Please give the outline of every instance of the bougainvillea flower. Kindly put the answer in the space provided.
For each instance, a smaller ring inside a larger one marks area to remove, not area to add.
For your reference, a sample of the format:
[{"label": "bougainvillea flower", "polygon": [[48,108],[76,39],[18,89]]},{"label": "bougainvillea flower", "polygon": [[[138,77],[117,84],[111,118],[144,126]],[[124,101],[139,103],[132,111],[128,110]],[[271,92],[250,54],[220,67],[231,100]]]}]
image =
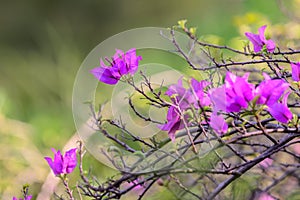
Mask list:
[{"label": "bougainvillea flower", "polygon": [[289,87],[289,83],[287,83],[284,81],[280,79],[272,79],[265,73],[263,73],[263,75],[265,79],[266,80],[262,81],[256,89],[256,95],[260,96],[259,97],[257,101],[258,104],[264,104],[270,106],[277,102],[283,94],[285,90]]},{"label": "bougainvillea flower", "polygon": [[211,116],[210,119],[210,125],[213,130],[220,135],[222,135],[227,132],[228,128],[228,125],[223,117],[224,116],[218,115],[216,115],[218,114],[214,112]]},{"label": "bougainvillea flower", "polygon": [[19,199],[15,197],[12,198],[12,200],[31,200],[32,199],[32,195],[30,195],[28,196],[23,199],[24,198],[19,198]]},{"label": "bougainvillea flower", "polygon": [[278,103],[278,102],[275,103],[270,106],[269,106],[268,110],[273,117],[278,121],[282,123],[286,123],[293,118],[293,114],[292,113],[289,109],[287,105],[287,99],[290,92],[288,92],[283,96],[282,103]]},{"label": "bougainvillea flower", "polygon": [[100,67],[96,67],[89,72],[91,73],[100,81],[107,84],[113,85],[117,83],[123,75],[129,74],[134,75],[138,68],[139,62],[142,58],[141,56],[136,56],[136,51],[134,48],[129,50],[125,53],[125,55],[123,51],[117,49],[115,54],[112,59],[111,65],[109,66],[108,66],[104,63],[102,59],[100,59]]},{"label": "bougainvillea flower", "polygon": [[182,77],[181,79],[179,79],[177,84],[175,84],[171,85],[165,93],[165,94],[169,96],[174,104],[179,106],[180,108],[180,109],[184,110],[189,107],[190,107],[190,105],[195,103],[196,101],[196,99],[193,94],[192,91],[187,89],[183,87],[182,81]]},{"label": "bougainvillea flower", "polygon": [[292,73],[292,78],[293,80],[298,82],[299,80],[300,82],[300,62],[296,63],[291,63]]},{"label": "bougainvillea flower", "polygon": [[253,45],[254,49],[254,52],[260,52],[265,45],[267,50],[267,51],[271,53],[273,53],[276,47],[276,44],[271,39],[267,40],[265,37],[265,34],[266,24],[258,29],[259,34],[255,34],[248,32],[245,33],[246,37],[250,40]]},{"label": "bougainvillea flower", "polygon": [[77,164],[76,149],[77,148],[73,148],[66,152],[64,156],[62,156],[61,152],[54,149],[52,149],[52,150],[54,154],[54,160],[52,161],[53,160],[49,157],[45,157],[45,158],[53,172],[56,176],[63,174],[68,174],[72,172],[75,168]]},{"label": "bougainvillea flower", "polygon": [[231,112],[238,112],[243,108],[247,108],[248,106],[248,102],[252,100],[254,97],[254,85],[249,83],[248,81],[249,73],[245,74],[243,77],[239,77],[229,72],[227,72],[225,80],[226,98],[226,102],[228,102],[227,110]]},{"label": "bougainvillea flower", "polygon": [[227,112],[238,112],[243,108],[247,108],[248,106],[248,102],[252,100],[254,97],[254,85],[249,83],[248,82],[248,78],[249,74],[245,74],[243,77],[239,77],[229,72],[227,72],[225,79],[225,83],[224,85],[210,91],[210,98],[214,105],[214,110],[219,111],[217,110],[221,110]]},{"label": "bougainvillea flower", "polygon": [[168,131],[169,138],[174,142],[175,140],[175,133],[176,131],[184,128],[184,125],[181,119],[180,113],[179,113],[178,109],[172,106],[168,109],[167,118],[167,123],[163,125],[159,125],[158,127],[162,130],[164,131]]},{"label": "bougainvillea flower", "polygon": [[[203,106],[207,106],[211,104],[210,98],[209,98],[208,94],[204,91],[207,86],[211,84],[210,83],[204,80],[200,81],[195,80],[197,79],[192,78],[191,81],[191,88],[195,95],[199,101],[200,104],[203,108]],[[195,105],[196,109],[197,108],[199,107],[197,102]]]},{"label": "bougainvillea flower", "polygon": [[213,104],[213,109],[216,111],[221,111],[219,110],[226,111],[226,96],[225,87],[223,84],[223,86],[209,90],[209,95],[210,99]]},{"label": "bougainvillea flower", "polygon": [[266,169],[272,165],[273,161],[271,158],[266,158],[260,162],[259,165],[260,166],[264,169]]}]

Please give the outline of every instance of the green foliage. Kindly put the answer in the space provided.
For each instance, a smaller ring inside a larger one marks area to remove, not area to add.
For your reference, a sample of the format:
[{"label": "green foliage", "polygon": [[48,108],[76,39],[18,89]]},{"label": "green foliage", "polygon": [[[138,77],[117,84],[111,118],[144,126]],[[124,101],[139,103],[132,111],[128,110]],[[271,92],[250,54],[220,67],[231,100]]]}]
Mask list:
[{"label": "green foliage", "polygon": [[255,175],[251,174],[246,174],[234,181],[231,185],[231,194],[232,194],[230,199],[234,200],[249,199],[254,189],[256,189],[257,185],[256,184],[257,177]]}]

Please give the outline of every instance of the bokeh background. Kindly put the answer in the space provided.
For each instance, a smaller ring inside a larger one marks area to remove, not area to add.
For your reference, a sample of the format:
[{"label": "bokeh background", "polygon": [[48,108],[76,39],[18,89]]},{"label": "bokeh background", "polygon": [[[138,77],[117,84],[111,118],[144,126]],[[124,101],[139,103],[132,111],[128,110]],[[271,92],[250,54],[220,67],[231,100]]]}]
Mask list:
[{"label": "bokeh background", "polygon": [[[81,63],[90,51],[100,42],[113,35],[132,28],[152,26],[157,27],[170,27],[175,24],[181,19],[188,19],[190,25],[197,26],[197,35],[213,38],[217,42],[235,45],[233,38],[242,39],[244,30],[256,31],[250,28],[266,24],[270,27],[274,25],[277,31],[285,31],[284,27],[292,21],[285,11],[284,6],[289,6],[296,9],[294,5],[300,6],[297,0],[287,0],[282,8],[276,0],[191,0],[187,1],[171,0],[154,0],[150,1],[130,0],[29,0],[25,1],[17,0],[0,0],[0,153],[0,199],[11,199],[13,195],[20,196],[20,191],[24,183],[30,183],[30,191],[35,197],[46,188],[56,187],[57,181],[52,175],[43,157],[52,155],[51,148],[62,149],[68,142],[73,141],[76,133],[72,115],[72,86]],[[87,154],[85,164],[87,169],[91,166],[93,172],[102,180],[112,175],[114,171],[102,165]],[[296,23],[285,32],[299,38],[299,28]],[[45,180],[50,180],[50,185],[42,187]],[[172,195],[164,191],[165,195],[172,199]]]}]

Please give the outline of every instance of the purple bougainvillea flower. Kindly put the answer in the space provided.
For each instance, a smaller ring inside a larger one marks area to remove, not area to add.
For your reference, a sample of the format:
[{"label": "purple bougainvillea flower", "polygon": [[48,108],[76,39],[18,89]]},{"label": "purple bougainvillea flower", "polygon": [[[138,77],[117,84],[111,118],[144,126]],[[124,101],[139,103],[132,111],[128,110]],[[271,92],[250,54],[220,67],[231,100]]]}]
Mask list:
[{"label": "purple bougainvillea flower", "polygon": [[[194,94],[197,98],[201,106],[207,106],[211,104],[211,103],[210,99],[208,95],[204,90],[207,86],[211,84],[211,83],[204,80],[200,81],[195,80],[197,79],[192,78],[191,81],[191,88]],[[197,108],[199,107],[198,103],[195,103],[195,107]]]},{"label": "purple bougainvillea flower", "polygon": [[96,67],[89,72],[91,73],[100,81],[107,84],[113,85],[117,83],[123,75],[129,74],[134,75],[138,68],[139,62],[142,58],[141,56],[136,56],[136,51],[134,48],[129,50],[124,54],[124,52],[118,49],[117,49],[115,54],[112,59],[111,65],[109,66],[108,66],[104,63],[102,59],[100,59],[100,67]]},{"label": "purple bougainvillea flower", "polygon": [[227,110],[230,112],[238,112],[243,108],[247,108],[248,106],[248,102],[252,100],[254,97],[254,85],[249,83],[248,82],[249,73],[245,74],[243,77],[239,77],[229,72],[227,72],[225,80],[226,98],[226,102],[228,102]]},{"label": "purple bougainvillea flower", "polygon": [[28,196],[23,199],[24,198],[19,198],[19,199],[15,197],[12,198],[12,200],[31,200],[32,199],[32,195],[30,195]]},{"label": "purple bougainvillea flower", "polygon": [[169,96],[174,104],[177,105],[183,110],[184,110],[191,106],[190,105],[195,103],[196,101],[196,99],[193,94],[192,91],[187,89],[183,87],[182,81],[182,77],[181,79],[179,79],[177,84],[175,84],[171,85],[165,93],[165,94]]},{"label": "purple bougainvillea flower", "polygon": [[298,82],[299,80],[300,82],[300,62],[296,63],[291,63],[292,73],[292,78],[293,80]]},{"label": "purple bougainvillea flower", "polygon": [[53,172],[56,176],[63,174],[68,174],[72,172],[75,168],[77,164],[76,149],[77,148],[73,148],[66,152],[64,156],[62,156],[61,152],[54,149],[52,149],[52,150],[54,154],[54,160],[52,161],[53,160],[49,157],[45,157],[45,158]]},{"label": "purple bougainvillea flower", "polygon": [[287,99],[290,92],[288,92],[283,96],[282,103],[278,103],[278,102],[275,103],[270,106],[269,106],[268,110],[273,117],[278,121],[282,123],[286,123],[293,118],[293,114],[292,113],[289,109],[287,105]]},{"label": "purple bougainvillea flower", "polygon": [[172,106],[168,109],[167,118],[167,123],[163,125],[159,125],[158,127],[162,130],[164,131],[168,131],[169,138],[174,142],[175,140],[175,133],[176,131],[181,129],[184,128],[184,125],[181,119],[180,114],[177,108],[176,108]]},{"label": "purple bougainvillea flower", "polygon": [[273,53],[276,47],[276,45],[271,39],[267,40],[265,37],[265,34],[266,24],[258,29],[259,33],[260,34],[255,34],[248,32],[245,33],[246,37],[250,40],[253,45],[254,49],[254,52],[260,52],[264,46],[265,45],[268,52]]},{"label": "purple bougainvillea flower", "polygon": [[258,104],[264,104],[270,106],[277,102],[283,94],[285,90],[289,87],[289,83],[287,83],[284,81],[280,79],[272,79],[265,73],[263,73],[265,80],[260,83],[255,92],[259,97],[257,101]]},{"label": "purple bougainvillea flower", "polygon": [[218,114],[214,112],[211,116],[210,119],[210,125],[212,129],[216,131],[219,135],[222,135],[227,132],[228,128],[228,125],[225,120],[221,115],[216,115]]},{"label": "purple bougainvillea flower", "polygon": [[271,158],[266,158],[260,162],[259,165],[260,166],[264,169],[266,169],[270,167],[272,165],[273,161]]},{"label": "purple bougainvillea flower", "polygon": [[225,87],[223,84],[223,86],[209,90],[209,95],[210,99],[213,104],[213,109],[216,111],[221,111],[219,110],[226,111],[226,94]]},{"label": "purple bougainvillea flower", "polygon": [[217,111],[221,110],[227,112],[238,112],[243,108],[247,108],[248,106],[249,101],[251,101],[254,97],[254,85],[249,83],[248,82],[248,78],[249,74],[245,74],[243,77],[239,77],[229,72],[227,72],[225,79],[225,83],[224,85],[219,87],[219,88],[212,89],[210,92],[210,98],[214,105],[214,110]]}]

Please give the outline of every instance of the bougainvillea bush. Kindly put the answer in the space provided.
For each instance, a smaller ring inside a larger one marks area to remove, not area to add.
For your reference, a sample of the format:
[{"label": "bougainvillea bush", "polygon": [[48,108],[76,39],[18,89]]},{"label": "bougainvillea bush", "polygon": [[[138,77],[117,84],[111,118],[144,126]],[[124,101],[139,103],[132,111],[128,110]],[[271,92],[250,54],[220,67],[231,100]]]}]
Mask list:
[{"label": "bougainvillea bush", "polygon": [[[118,174],[106,181],[99,181],[91,173],[85,174],[82,165],[84,158],[84,146],[81,142],[78,148],[67,151],[64,156],[58,151],[54,150],[54,159],[45,158],[56,176],[62,178],[67,193],[58,198],[75,199],[74,193],[80,193],[81,198],[94,199],[113,199],[126,198],[127,194],[135,193],[137,199],[147,199],[147,195],[157,192],[162,187],[174,193],[171,199],[286,199],[299,199],[300,171],[300,151],[300,125],[299,121],[300,99],[300,50],[280,47],[274,39],[266,37],[265,31],[269,26],[263,25],[257,30],[245,33],[243,50],[208,43],[197,37],[193,27],[187,27],[185,19],[169,30],[169,35],[163,36],[173,44],[174,52],[184,58],[192,72],[170,85],[161,83],[160,87],[155,87],[147,73],[139,69],[140,62],[143,58],[137,52],[135,48],[120,50],[116,50],[115,55],[101,55],[100,66],[90,70],[90,75],[105,84],[115,85],[121,82],[127,84],[134,89],[134,93],[148,105],[165,111],[165,121],[158,121],[143,112],[133,100],[134,94],[128,94],[127,101],[134,116],[148,123],[153,123],[160,131],[152,137],[143,138],[127,128],[118,117],[108,118],[103,117],[101,104],[99,110],[92,109],[93,122],[98,132],[114,143],[105,151],[101,151],[118,171]],[[81,179],[78,183],[76,190],[69,186],[67,176],[78,165]],[[183,32],[189,37],[189,43],[182,46],[177,41],[175,30]],[[142,76],[142,83],[136,84],[134,75]],[[127,160],[131,156],[135,158],[134,162]],[[189,54],[185,53],[187,47]]]}]

